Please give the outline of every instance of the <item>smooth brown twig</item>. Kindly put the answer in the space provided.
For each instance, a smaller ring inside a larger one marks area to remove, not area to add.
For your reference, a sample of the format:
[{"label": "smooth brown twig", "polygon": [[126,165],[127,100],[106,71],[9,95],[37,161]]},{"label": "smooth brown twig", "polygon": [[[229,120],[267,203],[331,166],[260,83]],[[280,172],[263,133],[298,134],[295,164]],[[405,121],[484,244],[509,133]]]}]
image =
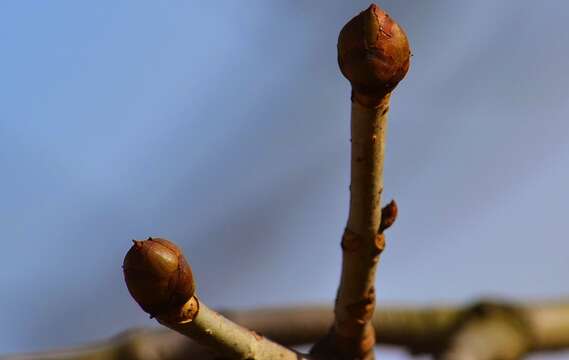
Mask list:
[{"label": "smooth brown twig", "polygon": [[373,3],[369,8],[348,22],[341,31],[338,42],[338,60],[341,71],[352,84],[351,134],[351,175],[349,216],[342,240],[342,272],[336,300],[334,324],[328,336],[314,346],[311,353],[322,358],[353,359],[373,359],[374,331],[370,323],[375,307],[375,278],[379,257],[385,246],[384,230],[392,224],[396,215],[396,203],[391,203],[386,209],[386,221],[382,222],[381,196],[383,189],[383,167],[385,152],[387,121],[391,92],[405,75],[409,67],[410,50],[405,32],[382,10]]}]

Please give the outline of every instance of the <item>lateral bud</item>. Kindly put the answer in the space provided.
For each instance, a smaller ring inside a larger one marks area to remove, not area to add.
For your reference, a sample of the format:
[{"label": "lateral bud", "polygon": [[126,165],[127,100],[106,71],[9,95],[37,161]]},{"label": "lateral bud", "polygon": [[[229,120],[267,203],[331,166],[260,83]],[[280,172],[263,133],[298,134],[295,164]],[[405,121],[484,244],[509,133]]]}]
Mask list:
[{"label": "lateral bud", "polygon": [[398,214],[398,209],[397,204],[394,199],[390,201],[387,205],[382,208],[381,215],[381,222],[380,227],[378,233],[381,234],[387,229],[392,226],[396,219]]}]

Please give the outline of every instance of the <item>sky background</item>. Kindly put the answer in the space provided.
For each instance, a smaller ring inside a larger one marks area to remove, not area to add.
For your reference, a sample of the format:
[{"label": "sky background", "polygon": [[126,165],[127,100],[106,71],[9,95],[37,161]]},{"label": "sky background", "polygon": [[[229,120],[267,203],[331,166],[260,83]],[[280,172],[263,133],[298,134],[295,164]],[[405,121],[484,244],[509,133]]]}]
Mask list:
[{"label": "sky background", "polygon": [[[130,297],[122,279],[121,263],[132,239],[163,235],[181,245],[194,269],[200,295],[210,306],[239,308],[306,303],[332,303],[339,279],[341,260],[339,243],[348,210],[350,86],[336,67],[336,40],[342,25],[370,4],[366,1],[96,1],[16,1],[0,3],[0,99],[0,223],[2,231],[0,258],[0,354],[66,347],[106,338],[132,326],[155,326]],[[378,304],[467,302],[485,295],[527,300],[568,298],[569,252],[567,217],[569,210],[569,33],[566,27],[569,2],[563,1],[405,1],[385,0],[380,3],[406,30],[413,50],[411,70],[392,95],[386,156],[384,201],[396,198],[401,214],[390,233],[378,275]],[[401,352],[385,351],[384,359],[405,359]]]}]

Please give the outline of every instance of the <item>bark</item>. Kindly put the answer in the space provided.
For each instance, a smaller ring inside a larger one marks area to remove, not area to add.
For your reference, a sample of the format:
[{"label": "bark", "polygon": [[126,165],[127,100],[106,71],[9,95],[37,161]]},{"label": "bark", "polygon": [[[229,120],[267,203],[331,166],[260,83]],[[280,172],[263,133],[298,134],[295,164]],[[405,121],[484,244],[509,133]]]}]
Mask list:
[{"label": "bark", "polygon": [[178,311],[172,314],[158,317],[157,320],[163,325],[209,348],[214,350],[217,354],[233,359],[246,360],[270,360],[274,359],[287,360],[306,360],[309,356],[304,356],[253,331],[239,325],[207,307],[204,303],[194,296]]},{"label": "bark", "polygon": [[384,248],[385,240],[383,233],[379,233],[381,222],[381,196],[383,189],[383,167],[385,152],[385,141],[389,103],[389,94],[377,108],[368,108],[352,101],[351,126],[351,174],[349,215],[346,228],[342,240],[342,268],[340,284],[336,300],[334,325],[328,337],[314,347],[312,352],[323,357],[331,357],[330,351],[341,358],[350,358],[369,359],[373,358],[373,346],[375,342],[375,334],[370,322],[375,308],[375,278],[380,255]]}]

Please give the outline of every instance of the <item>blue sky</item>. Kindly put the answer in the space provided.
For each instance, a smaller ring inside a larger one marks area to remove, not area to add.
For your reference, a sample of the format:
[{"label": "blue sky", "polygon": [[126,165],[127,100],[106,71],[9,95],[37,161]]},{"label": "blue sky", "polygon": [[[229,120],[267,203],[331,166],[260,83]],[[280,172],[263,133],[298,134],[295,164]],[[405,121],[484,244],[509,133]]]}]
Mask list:
[{"label": "blue sky", "polygon": [[[250,2],[173,1],[169,2],[99,1],[3,2],[0,6],[0,96],[3,100],[0,109],[0,221],[4,238],[0,255],[0,353],[44,350],[102,339],[134,325],[153,325],[130,298],[123,283],[120,265],[132,238],[162,235],[182,245],[194,269],[201,297],[213,306],[238,308],[278,304],[332,302],[338,281],[340,265],[339,239],[347,217],[349,172],[349,85],[336,68],[336,34],[347,20],[370,4],[362,1]],[[569,35],[565,26],[569,2],[489,1],[385,1],[380,3],[407,31],[414,52],[410,72],[392,96],[385,171],[385,201],[396,197],[401,215],[388,237],[388,246],[378,273],[379,303],[467,302],[484,294],[526,300],[567,297],[569,265],[566,218],[569,208],[569,73]]]}]

